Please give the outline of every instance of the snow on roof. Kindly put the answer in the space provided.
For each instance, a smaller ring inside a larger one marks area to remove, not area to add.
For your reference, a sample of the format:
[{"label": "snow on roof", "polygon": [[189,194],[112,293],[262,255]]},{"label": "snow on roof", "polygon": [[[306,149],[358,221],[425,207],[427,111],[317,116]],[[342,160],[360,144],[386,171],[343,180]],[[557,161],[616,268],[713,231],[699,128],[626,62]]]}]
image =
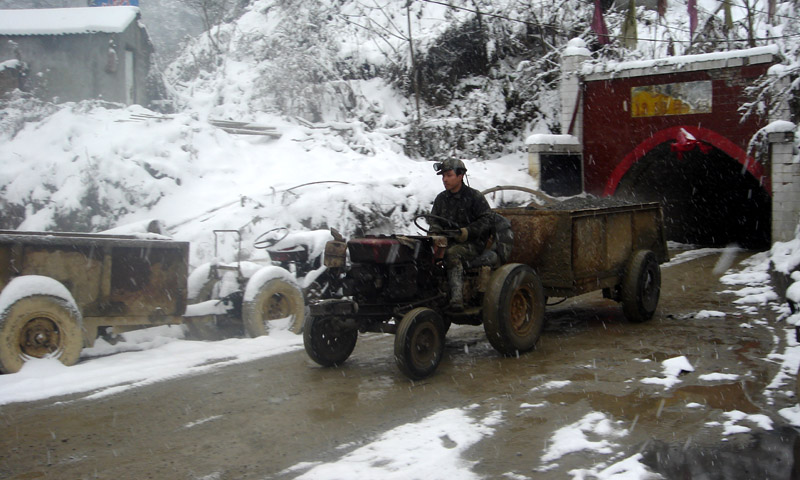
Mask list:
[{"label": "snow on roof", "polygon": [[774,62],[776,56],[779,52],[777,45],[768,46],[739,50],[691,55],[676,56],[658,59],[622,62],[609,61],[600,63],[584,62],[580,74],[587,80],[605,79],[611,77],[622,78],[673,72],[678,71],[693,71]]},{"label": "snow on roof", "polygon": [[579,139],[573,135],[555,134],[532,134],[526,140],[525,144],[538,144],[561,145],[579,145],[580,143]]},{"label": "snow on roof", "polygon": [[49,9],[16,9],[0,11],[0,35],[49,35],[103,33],[122,33],[138,15],[140,8],[129,6],[109,6],[102,7],[59,8]]},{"label": "snow on roof", "polygon": [[566,154],[581,153],[582,145],[579,139],[573,135],[559,134],[533,134],[526,138],[525,143],[528,147],[529,153],[541,153],[545,152],[554,153],[568,153]]}]

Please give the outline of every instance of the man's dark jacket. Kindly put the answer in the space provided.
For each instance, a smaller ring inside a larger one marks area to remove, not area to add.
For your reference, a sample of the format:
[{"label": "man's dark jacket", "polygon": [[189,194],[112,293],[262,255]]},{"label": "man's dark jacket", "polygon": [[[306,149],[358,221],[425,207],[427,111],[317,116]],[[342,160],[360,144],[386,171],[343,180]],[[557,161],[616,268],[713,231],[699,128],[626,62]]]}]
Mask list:
[{"label": "man's dark jacket", "polygon": [[458,227],[433,219],[430,223],[432,232],[440,232],[444,230],[452,230],[460,228],[466,228],[468,232],[468,242],[485,243],[491,233],[492,225],[492,218],[490,206],[482,194],[478,191],[466,185],[462,186],[456,194],[446,190],[440,193],[434,201],[431,214],[437,216],[445,218],[453,222]]}]

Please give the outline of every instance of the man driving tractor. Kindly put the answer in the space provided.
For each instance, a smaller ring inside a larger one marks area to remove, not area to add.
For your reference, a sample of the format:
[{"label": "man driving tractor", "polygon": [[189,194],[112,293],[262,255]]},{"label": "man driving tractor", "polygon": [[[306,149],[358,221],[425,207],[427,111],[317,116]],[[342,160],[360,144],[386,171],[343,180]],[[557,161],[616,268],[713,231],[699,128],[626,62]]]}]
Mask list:
[{"label": "man driving tractor", "polygon": [[441,177],[445,190],[438,195],[434,201],[431,213],[434,217],[430,219],[431,233],[448,233],[455,243],[447,248],[444,259],[450,288],[450,311],[463,311],[463,286],[464,264],[478,257],[483,251],[492,232],[493,214],[488,203],[482,194],[464,183],[464,176],[467,170],[463,162],[457,159],[449,159],[442,162],[434,164],[434,168]]}]

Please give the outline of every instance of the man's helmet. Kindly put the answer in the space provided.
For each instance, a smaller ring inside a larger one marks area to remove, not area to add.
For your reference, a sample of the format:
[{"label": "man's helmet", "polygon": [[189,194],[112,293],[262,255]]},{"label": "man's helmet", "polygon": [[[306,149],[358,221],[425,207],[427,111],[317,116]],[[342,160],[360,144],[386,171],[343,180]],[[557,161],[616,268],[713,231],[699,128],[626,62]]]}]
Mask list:
[{"label": "man's helmet", "polygon": [[438,175],[442,175],[446,171],[450,170],[454,170],[457,175],[466,173],[467,169],[462,161],[458,159],[447,159],[446,161],[434,163],[433,166]]}]

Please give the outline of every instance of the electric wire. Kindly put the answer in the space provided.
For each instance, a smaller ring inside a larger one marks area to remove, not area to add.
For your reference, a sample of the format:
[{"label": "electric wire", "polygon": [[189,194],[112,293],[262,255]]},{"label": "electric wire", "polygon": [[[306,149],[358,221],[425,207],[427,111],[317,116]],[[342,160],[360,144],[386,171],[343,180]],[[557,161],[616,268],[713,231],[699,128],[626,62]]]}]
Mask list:
[{"label": "electric wire", "polygon": [[[479,10],[461,6],[454,5],[443,1],[435,0],[419,0],[426,3],[436,4],[485,16],[491,17],[535,27],[547,27],[565,33],[561,25],[545,23],[539,23],[513,18],[503,15],[483,12]],[[636,41],[651,42],[656,42],[680,44],[691,44],[696,43],[698,39],[693,40],[644,38],[637,37]],[[770,42],[783,39],[787,39],[800,37],[800,32],[796,33],[765,37],[754,37],[752,40],[756,42]],[[752,39],[746,38],[712,39],[703,39],[699,40],[704,43],[712,43],[719,44],[724,43],[749,41]],[[668,30],[677,30],[686,33],[690,33],[689,29],[671,26]],[[710,16],[715,16],[711,12],[703,11]],[[608,38],[616,38],[617,36],[608,34]],[[794,17],[782,16],[782,18],[794,19]],[[762,13],[766,15],[766,12],[758,11]]]}]

